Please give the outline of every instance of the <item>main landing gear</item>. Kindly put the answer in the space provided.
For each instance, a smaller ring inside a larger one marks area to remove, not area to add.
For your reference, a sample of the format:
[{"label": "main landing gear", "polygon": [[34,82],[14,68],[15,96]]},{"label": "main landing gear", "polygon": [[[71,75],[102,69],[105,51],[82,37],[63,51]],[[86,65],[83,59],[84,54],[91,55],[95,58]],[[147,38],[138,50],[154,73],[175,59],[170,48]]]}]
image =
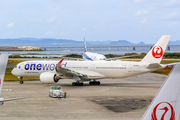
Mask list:
[{"label": "main landing gear", "polygon": [[83,82],[74,82],[73,81],[72,86],[83,86],[84,85]]},{"label": "main landing gear", "polygon": [[20,84],[23,84],[23,80],[21,79],[24,77],[17,77],[20,78]]},{"label": "main landing gear", "polygon": [[89,84],[90,85],[100,85],[100,81],[92,80],[94,81],[90,81]]}]

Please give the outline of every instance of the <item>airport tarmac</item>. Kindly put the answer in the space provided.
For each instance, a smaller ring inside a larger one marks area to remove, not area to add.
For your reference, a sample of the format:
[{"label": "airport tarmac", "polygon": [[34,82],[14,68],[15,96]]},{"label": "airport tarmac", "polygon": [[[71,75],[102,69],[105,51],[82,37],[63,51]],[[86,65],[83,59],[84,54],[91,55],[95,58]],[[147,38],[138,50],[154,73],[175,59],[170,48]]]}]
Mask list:
[{"label": "airport tarmac", "polygon": [[[5,102],[3,106],[0,106],[0,119],[3,120],[118,120],[140,120],[152,100],[167,76],[151,73],[140,75],[128,78],[120,79],[107,79],[101,80],[101,86],[90,86],[86,81],[83,86],[71,86],[72,80],[61,80],[55,84],[43,84],[38,81],[24,81],[24,84],[19,84],[19,81],[4,82],[3,88],[1,96],[6,98],[13,97],[31,97],[31,98],[13,101]],[[56,98],[52,98],[48,96],[50,86],[53,85],[61,85],[63,90],[67,92],[67,98],[65,99],[63,98],[59,100]]]}]

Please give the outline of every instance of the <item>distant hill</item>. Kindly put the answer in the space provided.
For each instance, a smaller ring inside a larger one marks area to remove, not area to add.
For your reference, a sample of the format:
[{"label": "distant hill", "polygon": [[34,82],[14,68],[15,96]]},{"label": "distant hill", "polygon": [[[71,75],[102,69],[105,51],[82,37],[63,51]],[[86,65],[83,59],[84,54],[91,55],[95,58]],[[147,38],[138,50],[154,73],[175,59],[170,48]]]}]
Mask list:
[{"label": "distant hill", "polygon": [[138,45],[145,45],[145,43],[141,41],[141,42],[138,43]]},{"label": "distant hill", "polygon": [[113,41],[108,44],[110,45],[134,45],[134,43],[132,43],[126,40],[120,40],[116,41]]},{"label": "distant hill", "polygon": [[[61,46],[59,47],[64,46],[84,46],[84,41],[79,41],[67,39],[61,39],[45,38],[17,38],[13,39],[0,39],[0,46]],[[126,40],[122,40],[114,41],[109,40],[107,41],[87,41],[87,46],[115,46],[119,45],[117,46],[126,45],[130,46],[133,45],[147,45],[143,42],[141,42],[137,44],[133,43],[130,42]],[[169,45],[180,45],[180,40],[175,40],[177,41],[171,41],[170,40]]]},{"label": "distant hill", "polygon": [[56,45],[55,46],[72,45],[83,45],[84,43],[83,41],[79,41],[64,39],[60,39],[44,38],[17,38],[15,39],[0,39],[0,45],[3,46],[1,45],[6,46],[25,46],[34,45],[32,46],[37,45],[43,46],[45,45],[52,46]]},{"label": "distant hill", "polygon": [[177,41],[169,41],[169,45],[180,45],[180,40],[175,40]]}]

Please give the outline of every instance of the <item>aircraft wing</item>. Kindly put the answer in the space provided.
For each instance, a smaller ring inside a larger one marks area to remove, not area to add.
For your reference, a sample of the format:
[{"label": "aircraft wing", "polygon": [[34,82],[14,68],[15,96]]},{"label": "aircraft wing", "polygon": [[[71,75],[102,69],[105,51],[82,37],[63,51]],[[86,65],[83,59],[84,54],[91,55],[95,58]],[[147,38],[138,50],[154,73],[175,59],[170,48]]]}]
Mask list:
[{"label": "aircraft wing", "polygon": [[79,77],[81,80],[86,79],[97,78],[101,78],[105,77],[105,76],[97,72],[93,71],[77,71],[73,70],[63,67],[61,67],[61,64],[64,59],[62,59],[56,66],[56,72],[61,74],[62,75],[69,76],[73,76],[73,78],[75,78]]},{"label": "aircraft wing", "polygon": [[65,75],[69,75],[67,74],[74,76],[74,75],[77,76],[88,76],[85,74],[83,74],[79,72],[66,68],[60,66],[56,66],[56,72],[58,72]]},{"label": "aircraft wing", "polygon": [[130,57],[138,56],[140,55],[130,55],[128,56],[116,57],[107,59],[107,61],[116,60],[118,59]]},{"label": "aircraft wing", "polygon": [[84,61],[84,59],[80,58],[75,58],[67,57],[63,57],[63,59],[71,60],[80,61]]},{"label": "aircraft wing", "polygon": [[0,102],[10,101],[22,99],[31,98],[29,97],[23,97],[21,98],[16,98],[4,99],[0,99]]},{"label": "aircraft wing", "polygon": [[165,64],[166,65],[165,69],[172,69],[174,65],[179,64],[180,62],[175,63]]}]

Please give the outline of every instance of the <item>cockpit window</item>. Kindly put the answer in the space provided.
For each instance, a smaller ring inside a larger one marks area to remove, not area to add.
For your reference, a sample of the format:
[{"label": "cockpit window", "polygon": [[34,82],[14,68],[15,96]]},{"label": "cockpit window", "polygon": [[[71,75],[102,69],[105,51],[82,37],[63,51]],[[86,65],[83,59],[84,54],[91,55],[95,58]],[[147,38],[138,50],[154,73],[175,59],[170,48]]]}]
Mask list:
[{"label": "cockpit window", "polygon": [[17,68],[17,64],[16,66],[13,68]]}]

